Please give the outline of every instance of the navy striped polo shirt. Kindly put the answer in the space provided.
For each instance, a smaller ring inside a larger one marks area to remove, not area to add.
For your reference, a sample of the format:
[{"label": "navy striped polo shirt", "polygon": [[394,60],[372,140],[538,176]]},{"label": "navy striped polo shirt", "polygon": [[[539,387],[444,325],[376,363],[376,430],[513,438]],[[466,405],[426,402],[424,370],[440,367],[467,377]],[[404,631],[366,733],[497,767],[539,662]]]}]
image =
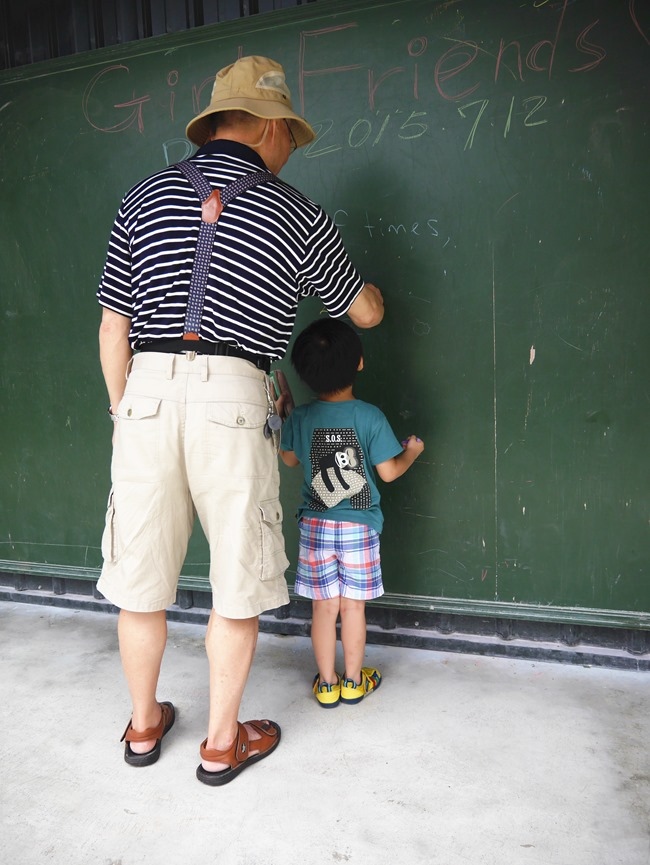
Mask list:
[{"label": "navy striped polo shirt", "polygon": [[[337,227],[321,207],[284,182],[279,180],[253,187],[237,196],[220,215],[209,270],[200,335],[203,340],[231,342],[250,352],[281,359],[286,352],[300,298],[318,295],[332,318],[345,314],[365,283],[345,252]],[[139,341],[182,338],[195,249],[201,220],[201,204],[189,181],[173,165],[136,184],[123,198],[110,237],[106,260],[97,295],[100,304],[131,319],[129,341],[134,348]],[[243,175],[266,168],[261,158],[247,146],[227,140],[216,140],[202,147],[192,158],[214,188],[221,188]]]}]

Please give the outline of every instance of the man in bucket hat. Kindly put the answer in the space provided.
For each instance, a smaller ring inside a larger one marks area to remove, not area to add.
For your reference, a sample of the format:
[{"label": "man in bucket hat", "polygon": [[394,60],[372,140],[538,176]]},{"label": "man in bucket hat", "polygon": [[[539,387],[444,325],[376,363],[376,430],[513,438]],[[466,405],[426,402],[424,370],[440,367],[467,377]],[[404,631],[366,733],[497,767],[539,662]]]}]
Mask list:
[{"label": "man in bucket hat", "polygon": [[114,424],[111,489],[102,544],[104,564],[97,588],[120,609],[118,628],[121,658],[132,702],[132,715],[124,735],[126,763],[135,766],[151,765],[161,754],[161,742],[176,720],[173,703],[157,701],[157,686],[167,635],[165,609],[175,601],[178,580],[196,514],[208,539],[213,605],[205,637],[210,673],[209,722],[196,777],[215,787],[229,782],[247,766],[268,756],[280,742],[280,725],[270,720],[238,722],[240,704],[254,655],[260,612],[288,604],[277,456],[277,416],[267,377],[271,362],[285,356],[300,298],[317,295],[332,318],[347,315],[360,328],[374,327],[383,319],[383,302],[379,289],[363,280],[345,252],[338,231],[321,207],[276,177],[293,151],[316,137],[308,122],[294,112],[282,67],[271,59],[245,56],[217,74],[209,106],[187,125],[187,137],[200,148],[191,159],[160,171],[136,185],[124,196],[115,221],[97,296],[102,308],[100,358]]}]

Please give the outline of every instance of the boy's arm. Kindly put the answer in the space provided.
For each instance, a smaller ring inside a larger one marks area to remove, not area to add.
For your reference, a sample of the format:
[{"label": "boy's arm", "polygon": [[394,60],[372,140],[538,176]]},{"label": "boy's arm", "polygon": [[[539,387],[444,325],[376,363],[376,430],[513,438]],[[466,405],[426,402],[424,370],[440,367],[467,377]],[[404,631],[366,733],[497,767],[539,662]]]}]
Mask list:
[{"label": "boy's arm", "polygon": [[285,465],[289,467],[294,467],[300,465],[300,462],[295,453],[296,452],[279,449],[279,454],[281,458]]},{"label": "boy's arm", "polygon": [[410,467],[417,458],[424,451],[424,444],[420,439],[412,434],[403,444],[404,450],[398,455],[375,466],[375,468],[380,478],[385,482],[391,482],[402,476]]}]

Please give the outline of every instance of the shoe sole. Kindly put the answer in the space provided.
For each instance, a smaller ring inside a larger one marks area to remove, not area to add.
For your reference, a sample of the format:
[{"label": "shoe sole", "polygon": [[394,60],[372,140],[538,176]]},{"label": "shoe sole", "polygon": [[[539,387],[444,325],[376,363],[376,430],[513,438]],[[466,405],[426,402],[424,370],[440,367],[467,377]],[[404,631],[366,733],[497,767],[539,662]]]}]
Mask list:
[{"label": "shoe sole", "polygon": [[173,728],[176,718],[176,713],[175,708],[171,702],[165,701],[160,705],[168,705],[171,709],[171,720],[163,730],[161,737],[150,751],[140,754],[133,752],[128,742],[125,742],[124,760],[129,765],[136,767],[144,767],[155,764],[161,755],[161,750],[162,738]]}]

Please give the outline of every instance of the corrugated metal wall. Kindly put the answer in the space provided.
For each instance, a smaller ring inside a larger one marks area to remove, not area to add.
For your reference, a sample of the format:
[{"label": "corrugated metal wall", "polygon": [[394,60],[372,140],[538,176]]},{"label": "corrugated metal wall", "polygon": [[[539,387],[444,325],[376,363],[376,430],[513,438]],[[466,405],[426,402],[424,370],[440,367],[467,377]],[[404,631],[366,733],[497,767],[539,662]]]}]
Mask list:
[{"label": "corrugated metal wall", "polygon": [[210,24],[325,0],[0,0],[0,69],[8,69],[58,57]]}]

